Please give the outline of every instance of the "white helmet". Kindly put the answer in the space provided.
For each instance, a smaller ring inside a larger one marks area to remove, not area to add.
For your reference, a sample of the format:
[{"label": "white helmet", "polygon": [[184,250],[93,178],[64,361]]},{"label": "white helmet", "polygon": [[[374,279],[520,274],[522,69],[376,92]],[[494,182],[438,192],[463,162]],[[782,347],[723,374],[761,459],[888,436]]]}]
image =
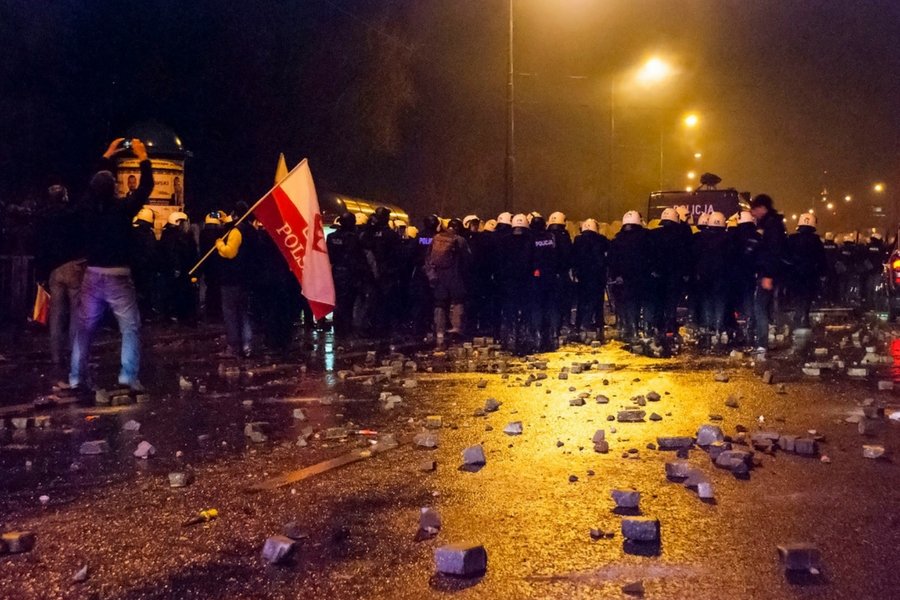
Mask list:
[{"label": "white helmet", "polygon": [[843,237],[843,241],[847,243],[855,243],[856,241],[856,234],[854,233],[846,233]]},{"label": "white helmet", "polygon": [[709,217],[709,213],[705,212],[701,213],[697,221],[697,225],[699,226],[704,225],[702,226],[708,225]]},{"label": "white helmet", "polygon": [[834,241],[836,235],[832,232],[826,232],[824,239],[828,241]]},{"label": "white helmet", "polygon": [[363,212],[356,212],[355,214],[356,226],[362,226],[368,224],[368,215]]},{"label": "white helmet", "polygon": [[490,219],[485,222],[484,227],[484,231],[492,232],[495,231],[497,224],[497,220],[494,219]]},{"label": "white helmet", "polygon": [[188,216],[183,212],[177,211],[173,211],[168,217],[168,224],[175,226],[179,225],[184,221],[188,221]]},{"label": "white helmet", "polygon": [[663,210],[659,221],[666,221],[679,222],[679,215],[675,208],[667,208]]},{"label": "white helmet", "polygon": [[512,214],[508,212],[504,212],[497,216],[496,220],[497,224],[502,224],[511,225],[512,221]]},{"label": "white helmet", "polygon": [[882,240],[882,234],[878,232],[873,232],[870,237],[870,239],[873,239]]},{"label": "white helmet", "polygon": [[710,214],[709,218],[707,223],[709,227],[724,228],[725,226],[725,218],[723,213],[717,211]]},{"label": "white helmet", "polygon": [[739,223],[743,224],[744,223],[756,223],[750,211],[741,211],[739,218]]},{"label": "white helmet", "polygon": [[587,231],[591,231],[599,234],[599,227],[597,222],[594,218],[589,218],[582,222],[581,227],[581,232]]},{"label": "white helmet", "polygon": [[814,228],[817,226],[817,220],[815,215],[807,212],[800,215],[798,221],[798,227],[803,226],[808,226]]},{"label": "white helmet", "polygon": [[527,216],[527,222],[530,224],[532,220],[536,217],[542,217],[542,215],[537,211],[531,211]]},{"label": "white helmet", "polygon": [[523,214],[520,213],[515,215],[512,219],[512,228],[528,228],[528,218]]},{"label": "white helmet", "polygon": [[622,222],[623,225],[642,225],[642,219],[640,214],[636,211],[632,210],[627,212],[623,215]]},{"label": "white helmet", "polygon": [[548,225],[565,225],[566,219],[566,215],[563,213],[558,211],[553,213],[549,216]]},{"label": "white helmet", "polygon": [[679,220],[683,222],[686,221],[689,213],[688,209],[686,205],[679,205],[674,207],[674,209],[679,218]]},{"label": "white helmet", "polygon": [[479,216],[472,214],[463,217],[462,223],[464,228],[468,229],[472,221],[480,221]]}]

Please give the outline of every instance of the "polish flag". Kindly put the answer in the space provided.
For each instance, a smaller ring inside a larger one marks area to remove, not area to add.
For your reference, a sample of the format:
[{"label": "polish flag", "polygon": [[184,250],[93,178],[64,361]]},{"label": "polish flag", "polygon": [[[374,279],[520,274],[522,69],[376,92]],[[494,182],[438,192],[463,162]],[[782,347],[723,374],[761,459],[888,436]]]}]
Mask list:
[{"label": "polish flag", "polygon": [[278,247],[301,286],[303,294],[308,301],[316,319],[323,318],[333,310],[335,303],[335,291],[317,196],[308,162],[304,160],[285,177],[253,208],[253,212]]}]

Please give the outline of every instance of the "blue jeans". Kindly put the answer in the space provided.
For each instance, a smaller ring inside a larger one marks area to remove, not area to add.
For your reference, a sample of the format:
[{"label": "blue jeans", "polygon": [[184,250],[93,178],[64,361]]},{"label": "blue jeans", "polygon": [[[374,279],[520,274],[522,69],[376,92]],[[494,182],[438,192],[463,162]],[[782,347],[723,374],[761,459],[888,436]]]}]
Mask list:
[{"label": "blue jeans", "polygon": [[222,312],[226,333],[226,338],[229,349],[236,354],[250,351],[252,347],[252,329],[249,312],[247,290],[240,286],[221,285]]},{"label": "blue jeans", "polygon": [[130,274],[118,272],[112,273],[89,267],[86,272],[82,283],[78,317],[78,326],[73,345],[69,382],[73,387],[84,384],[87,378],[91,343],[93,335],[103,316],[107,305],[111,309],[117,321],[122,338],[121,357],[121,369],[118,380],[121,385],[131,385],[138,382],[140,363],[140,345],[139,332],[141,322],[134,283]]}]

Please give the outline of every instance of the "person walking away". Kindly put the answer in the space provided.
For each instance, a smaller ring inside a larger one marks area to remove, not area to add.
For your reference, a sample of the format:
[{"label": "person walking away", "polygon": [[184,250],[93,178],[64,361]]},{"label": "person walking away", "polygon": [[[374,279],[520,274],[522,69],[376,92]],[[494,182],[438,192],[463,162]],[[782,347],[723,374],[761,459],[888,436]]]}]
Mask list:
[{"label": "person walking away", "polygon": [[888,253],[883,243],[881,234],[873,231],[862,253],[865,257],[863,261],[863,292],[866,308],[871,309],[875,309],[875,295],[877,287],[882,277],[885,262],[887,261]]},{"label": "person walking away", "polygon": [[530,317],[530,305],[531,283],[533,275],[533,242],[526,215],[520,213],[513,217],[507,233],[499,228],[497,269],[494,274],[498,279],[502,302],[501,342],[504,349],[519,355],[526,354],[535,349],[530,345],[527,333]]},{"label": "person walking away", "polygon": [[756,256],[756,266],[757,286],[755,291],[754,308],[756,354],[764,359],[768,346],[769,323],[778,279],[782,274],[782,262],[784,258],[786,235],[783,216],[774,209],[772,198],[764,193],[753,198],[750,206],[751,212],[761,233]]},{"label": "person walking away", "polygon": [[140,362],[140,314],[129,262],[132,219],[148,200],[153,188],[153,173],[146,149],[141,139],[132,139],[130,146],[140,165],[140,182],[136,190],[126,199],[117,199],[113,155],[122,150],[123,138],[112,141],[103,157],[101,167],[91,178],[88,195],[82,214],[87,255],[86,268],[79,299],[78,326],[73,345],[69,382],[70,388],[79,389],[87,388],[90,349],[93,335],[102,318],[107,307],[111,309],[117,321],[122,338],[121,351],[121,367],[117,383],[142,392],[143,388],[139,380]]},{"label": "person walking away", "polygon": [[827,260],[823,244],[816,231],[816,217],[811,213],[803,213],[798,220],[797,231],[789,236],[787,242],[787,252],[790,276],[787,280],[788,289],[793,300],[794,316],[794,347],[798,350],[805,348],[811,338],[810,309],[819,289],[821,281],[827,273]]},{"label": "person walking away", "polygon": [[[204,314],[208,322],[219,322],[222,317],[221,287],[220,274],[222,258],[214,251],[201,266],[197,273],[198,277],[202,279],[204,287],[203,299],[202,303]],[[199,256],[205,256],[216,245],[216,241],[221,238],[225,230],[223,220],[224,214],[217,210],[207,214],[199,233]]]},{"label": "person walking away", "polygon": [[374,275],[374,295],[370,308],[369,320],[373,333],[381,339],[390,336],[397,318],[397,294],[399,282],[399,266],[397,259],[400,243],[400,236],[390,228],[390,210],[383,206],[376,209],[361,237],[362,245],[369,255]]},{"label": "person walking away", "polygon": [[596,339],[601,342],[605,341],[604,330],[604,297],[607,268],[607,253],[609,245],[608,239],[599,233],[598,222],[593,219],[587,219],[581,225],[581,233],[574,239],[572,251],[572,265],[577,294],[577,308],[575,322],[575,329],[579,334],[596,333]]},{"label": "person walking away", "polygon": [[823,242],[823,246],[825,253],[827,266],[826,279],[823,285],[823,299],[828,306],[833,306],[837,304],[838,300],[838,289],[836,266],[839,252],[839,248],[833,232],[826,232]]},{"label": "person walking away", "polygon": [[558,300],[558,315],[559,330],[555,335],[567,334],[573,325],[572,314],[573,307],[576,301],[575,286],[573,279],[572,265],[573,242],[567,227],[567,219],[564,213],[556,211],[549,216],[547,223],[547,230],[554,238],[558,254],[558,276],[557,280],[558,288],[556,293]]},{"label": "person walking away", "polygon": [[133,222],[132,237],[132,275],[134,280],[140,312],[145,322],[153,318],[156,283],[159,270],[159,246],[154,229],[155,213],[149,208],[145,207],[140,209]]},{"label": "person walking away", "polygon": [[331,264],[336,296],[334,315],[334,333],[338,339],[349,339],[353,334],[353,319],[354,309],[366,271],[366,260],[357,231],[355,216],[348,211],[338,218],[338,229],[327,237],[326,244]]},{"label": "person walking away", "polygon": [[[468,244],[462,236],[462,222],[458,219],[452,219],[447,229],[438,233],[434,237],[425,264],[425,271],[431,284],[432,294],[434,301],[434,325],[437,344],[443,344],[445,333],[455,337],[462,335],[465,297],[466,293],[464,277],[470,262],[470,254]],[[451,328],[446,330],[448,314]]]},{"label": "person walking away", "polygon": [[848,233],[843,236],[843,241],[839,248],[836,269],[838,275],[839,299],[844,307],[858,307],[860,303],[860,276],[863,262],[861,249],[856,241],[857,237],[856,233]]},{"label": "person walking away", "polygon": [[[249,221],[246,220],[236,227],[232,223],[227,226],[224,236],[215,242],[217,254],[221,257],[220,272],[222,312],[226,335],[227,348],[226,356],[249,358],[252,354],[253,333],[249,310],[252,270],[258,267],[253,259],[253,239],[256,233]],[[245,204],[238,210],[243,214],[248,210]]]},{"label": "person walking away", "polygon": [[190,230],[190,224],[187,214],[176,210],[169,215],[167,224],[162,231],[160,242],[163,266],[161,270],[163,274],[164,293],[167,299],[166,306],[166,315],[170,320],[184,324],[192,324],[196,323],[198,300],[196,296],[189,272],[198,259],[198,248]]},{"label": "person walking away", "polygon": [[637,341],[642,304],[644,304],[650,271],[650,249],[648,233],[643,226],[641,216],[637,211],[627,211],[623,217],[621,229],[611,242],[608,255],[609,277],[619,289],[620,293],[616,303],[619,338],[630,343]]},{"label": "person walking away", "polygon": [[559,330],[559,301],[561,269],[559,248],[556,244],[556,236],[547,230],[545,219],[534,212],[530,225],[534,245],[533,262],[532,297],[530,333],[534,340],[535,347],[542,352],[555,350],[558,346]]},{"label": "person walking away", "polygon": [[67,363],[77,329],[78,307],[80,292],[85,270],[86,254],[85,242],[77,207],[70,203],[67,190],[62,184],[48,187],[47,205],[40,213],[37,227],[35,261],[35,279],[49,291],[50,298],[49,328],[51,361],[55,369],[63,369]]}]

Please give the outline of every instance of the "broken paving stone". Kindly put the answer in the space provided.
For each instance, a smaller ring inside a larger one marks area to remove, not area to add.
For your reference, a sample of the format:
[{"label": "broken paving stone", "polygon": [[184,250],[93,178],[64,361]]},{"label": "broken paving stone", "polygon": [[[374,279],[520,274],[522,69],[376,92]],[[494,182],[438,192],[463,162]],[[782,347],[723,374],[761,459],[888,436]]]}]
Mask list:
[{"label": "broken paving stone", "polygon": [[436,433],[428,432],[421,432],[423,433],[416,434],[413,439],[414,444],[420,447],[431,448],[436,448],[438,445],[438,436]]},{"label": "broken paving stone", "polygon": [[616,419],[619,422],[640,422],[644,420],[645,415],[645,411],[639,410],[623,410],[618,412]]},{"label": "broken paving stone", "polygon": [[650,414],[649,419],[651,421],[660,421],[662,420],[662,416],[654,412]]},{"label": "broken paving stone", "polygon": [[763,373],[762,378],[763,383],[768,384],[772,384],[774,381],[774,376],[772,371],[767,370]]},{"label": "broken paving stone", "polygon": [[685,447],[689,447],[693,444],[694,440],[692,437],[684,436],[658,436],[656,439],[659,450],[677,450]]},{"label": "broken paving stone", "polygon": [[582,397],[578,397],[569,400],[569,405],[572,406],[583,406],[585,405],[585,401]]},{"label": "broken paving stone", "polygon": [[596,402],[599,404],[608,404],[610,399],[606,396],[601,394],[596,397]]},{"label": "broken paving stone", "polygon": [[884,407],[875,405],[871,405],[869,406],[865,406],[862,408],[864,416],[869,419],[881,419],[884,415]]},{"label": "broken paving stone", "polygon": [[266,433],[270,425],[268,422],[250,422],[245,425],[244,431],[244,435],[249,438],[253,443],[262,443],[268,441],[268,436]]},{"label": "broken paving stone", "polygon": [[871,436],[876,435],[880,427],[880,422],[874,419],[868,418],[861,418],[858,423],[858,431],[860,435]]},{"label": "broken paving stone", "polygon": [[424,472],[435,472],[437,465],[436,461],[432,460],[427,460],[419,463],[418,470]]},{"label": "broken paving stone", "polygon": [[655,402],[660,401],[661,397],[657,392],[653,391],[650,391],[646,396],[646,400],[651,402]]},{"label": "broken paving stone", "polygon": [[788,544],[778,545],[777,548],[781,561],[786,571],[808,571],[813,569],[817,570],[821,568],[821,553],[817,547],[811,544],[805,543],[792,543]]},{"label": "broken paving stone", "polygon": [[463,451],[463,464],[475,466],[486,464],[486,459],[483,448],[480,444],[478,445],[470,446]]},{"label": "broken paving stone", "polygon": [[739,404],[738,399],[734,396],[730,396],[725,400],[725,405],[726,407],[735,409],[739,408]]},{"label": "broken paving stone", "polygon": [[486,388],[488,384],[487,380],[482,379],[477,383],[477,387],[478,389],[482,389]]},{"label": "broken paving stone", "polygon": [[716,421],[724,421],[723,416],[718,414],[713,413],[708,415],[709,420]]},{"label": "broken paving stone", "polygon": [[493,425],[487,424],[485,426],[485,431],[488,432],[493,431],[494,429]]},{"label": "broken paving stone", "polygon": [[141,424],[134,420],[129,420],[123,425],[122,429],[125,431],[136,432],[140,430]]},{"label": "broken paving stone", "polygon": [[894,382],[890,380],[880,380],[877,385],[877,389],[880,391],[890,391],[894,389]]},{"label": "broken paving stone", "polygon": [[885,455],[885,448],[880,445],[863,445],[863,454],[864,458],[875,459],[879,459]]},{"label": "broken paving stone", "polygon": [[292,414],[294,419],[302,422],[308,420],[307,414],[303,408],[294,408]]},{"label": "broken paving stone", "polygon": [[480,575],[486,572],[487,566],[487,554],[485,549],[482,545],[464,544],[451,544],[436,548],[434,554],[436,569],[439,573],[463,577],[471,577]]},{"label": "broken paving stone", "polygon": [[818,444],[816,440],[811,438],[797,438],[794,443],[795,449],[795,453],[807,456],[815,456],[818,452]]},{"label": "broken paving stone", "polygon": [[133,454],[137,458],[143,459],[147,459],[156,454],[156,448],[150,443],[145,440],[139,443],[136,449]]},{"label": "broken paving stone", "polygon": [[605,454],[609,452],[609,444],[607,440],[602,440],[602,441],[594,443],[594,451],[598,453]]},{"label": "broken paving stone", "polygon": [[575,475],[574,474],[570,475],[568,479],[570,483],[574,483],[578,481],[579,478]]},{"label": "broken paving stone", "polygon": [[426,429],[439,429],[443,426],[442,417],[438,415],[431,415],[426,417],[425,424]]},{"label": "broken paving stone", "polygon": [[795,444],[798,436],[792,435],[783,435],[779,437],[777,443],[779,448],[784,451],[789,452],[795,452],[796,448]]},{"label": "broken paving stone", "polygon": [[485,402],[484,411],[489,413],[491,412],[495,412],[501,407],[502,403],[493,398],[488,398]]},{"label": "broken paving stone", "polygon": [[108,392],[104,389],[98,389],[95,393],[95,403],[102,405],[110,404],[110,397]]},{"label": "broken paving stone", "polygon": [[521,435],[523,432],[523,425],[521,421],[515,421],[507,424],[503,431],[506,435]]},{"label": "broken paving stone", "polygon": [[718,467],[728,469],[735,473],[747,473],[752,463],[752,453],[740,450],[725,450],[719,454],[714,463]]},{"label": "broken paving stone", "polygon": [[864,378],[868,376],[868,370],[865,368],[858,367],[854,368],[847,368],[847,374],[849,377],[860,378]]},{"label": "broken paving stone", "polygon": [[596,444],[600,442],[605,441],[605,431],[602,429],[597,429],[592,438],[592,443]]},{"label": "broken paving stone", "polygon": [[727,383],[729,381],[729,377],[725,372],[721,371],[717,371],[714,376],[714,381],[717,382]]},{"label": "broken paving stone", "polygon": [[29,552],[33,549],[36,542],[36,537],[34,533],[26,531],[15,531],[3,533],[0,537],[0,547],[5,547],[7,552],[14,554]]},{"label": "broken paving stone", "polygon": [[709,456],[712,461],[716,461],[720,454],[725,451],[732,450],[732,444],[729,442],[722,441],[714,442],[707,447],[707,451]]},{"label": "broken paving stone", "polygon": [[697,486],[697,491],[699,499],[709,500],[714,499],[714,493],[712,485],[710,482],[699,482]]},{"label": "broken paving stone", "polygon": [[632,582],[622,586],[621,590],[624,594],[628,595],[637,596],[643,596],[645,592],[643,581],[638,581]]},{"label": "broken paving stone", "polygon": [[621,527],[622,535],[627,539],[640,542],[655,542],[659,540],[660,534],[660,523],[658,519],[646,517],[627,517],[622,520]]},{"label": "broken paving stone", "polygon": [[442,524],[440,516],[435,510],[429,507],[424,507],[420,510],[419,521],[419,529],[424,532],[430,535],[436,535],[441,528]]},{"label": "broken paving stone", "polygon": [[278,564],[287,558],[292,552],[295,546],[295,542],[286,536],[280,535],[269,537],[265,542],[261,554],[262,558],[271,564]]},{"label": "broken paving stone", "polygon": [[85,565],[74,574],[72,578],[73,582],[80,583],[85,582],[88,578],[88,567],[89,566]]},{"label": "broken paving stone", "polygon": [[665,462],[665,471],[667,477],[675,479],[684,479],[690,476],[692,468],[690,464],[684,461]]},{"label": "broken paving stone", "polygon": [[696,442],[698,446],[707,446],[717,441],[724,441],[724,436],[721,427],[709,424],[704,424],[698,429],[696,437]]},{"label": "broken paving stone", "polygon": [[639,396],[632,397],[631,400],[634,404],[640,407],[642,407],[646,406],[646,400],[644,396],[642,395],[637,395]]},{"label": "broken paving stone", "polygon": [[326,429],[322,437],[326,440],[335,440],[342,439],[348,437],[349,432],[346,428],[342,427],[334,427]]},{"label": "broken paving stone", "polygon": [[479,408],[474,411],[473,416],[476,417],[483,417],[487,414],[486,413],[483,409]]},{"label": "broken paving stone", "polygon": [[616,504],[617,508],[636,509],[639,507],[640,499],[640,492],[636,491],[620,490],[612,490],[611,495]]},{"label": "broken paving stone", "polygon": [[192,483],[194,478],[192,472],[188,471],[175,471],[168,474],[169,484],[171,488],[179,488],[186,487]]},{"label": "broken paving stone", "polygon": [[11,418],[11,422],[14,428],[20,430],[27,429],[30,423],[30,419],[27,417],[17,417],[15,418]]},{"label": "broken paving stone", "polygon": [[109,450],[109,446],[107,440],[95,440],[91,441],[87,441],[81,444],[79,451],[81,455],[95,455],[107,453]]},{"label": "broken paving stone", "polygon": [[284,536],[293,540],[302,540],[307,538],[310,536],[297,520],[286,523],[283,527],[282,532]]}]

